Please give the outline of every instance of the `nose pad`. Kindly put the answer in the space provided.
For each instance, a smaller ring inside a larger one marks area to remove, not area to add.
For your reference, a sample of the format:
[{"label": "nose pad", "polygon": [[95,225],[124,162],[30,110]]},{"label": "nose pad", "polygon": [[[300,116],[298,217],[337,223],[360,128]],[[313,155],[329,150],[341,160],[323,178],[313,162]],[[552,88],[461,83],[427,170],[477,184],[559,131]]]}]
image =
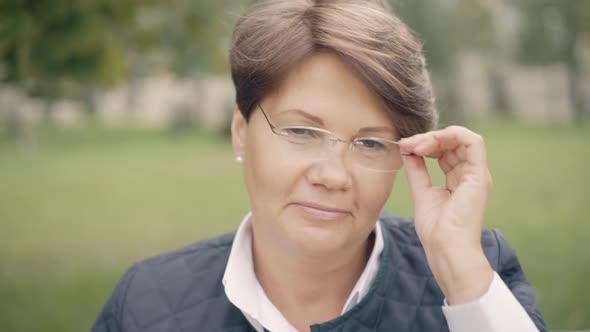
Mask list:
[{"label": "nose pad", "polygon": [[329,140],[331,147],[332,148],[334,148],[336,145],[340,140],[338,138],[334,137],[330,137]]},{"label": "nose pad", "polygon": [[[336,137],[329,137],[327,140],[327,145],[322,151],[322,156],[321,160],[328,160],[332,158],[341,158],[344,162],[346,159],[348,154],[348,150],[347,142],[340,139]],[[339,152],[337,148],[339,142],[344,143],[344,147],[343,151]],[[344,155],[340,155],[341,152]]]}]

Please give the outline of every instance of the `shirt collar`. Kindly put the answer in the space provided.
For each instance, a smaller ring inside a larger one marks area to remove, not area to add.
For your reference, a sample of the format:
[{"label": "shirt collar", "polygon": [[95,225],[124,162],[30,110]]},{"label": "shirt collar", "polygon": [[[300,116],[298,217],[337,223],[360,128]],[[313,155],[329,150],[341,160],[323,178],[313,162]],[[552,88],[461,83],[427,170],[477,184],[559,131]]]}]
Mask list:
[{"label": "shirt collar", "polygon": [[[251,213],[248,213],[242,221],[236,233],[224,274],[222,280],[227,297],[244,315],[257,331],[262,331],[263,327],[271,331],[296,331],[267,297],[254,272],[252,253],[252,236]],[[384,243],[380,223],[377,222],[374,230],[375,242],[366,266],[350,294],[343,308],[342,315],[359,303],[367,293],[378,270],[380,256],[383,251]]]}]

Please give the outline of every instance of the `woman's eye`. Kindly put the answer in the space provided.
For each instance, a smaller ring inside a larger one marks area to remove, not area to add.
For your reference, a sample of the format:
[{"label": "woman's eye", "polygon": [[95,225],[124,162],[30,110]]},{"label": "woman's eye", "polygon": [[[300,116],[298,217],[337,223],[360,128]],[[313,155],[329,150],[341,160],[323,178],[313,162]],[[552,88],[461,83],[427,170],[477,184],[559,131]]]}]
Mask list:
[{"label": "woman's eye", "polygon": [[299,137],[313,137],[317,136],[317,133],[313,130],[308,128],[300,127],[286,127],[288,128],[283,128],[282,131],[286,134],[290,136]]},{"label": "woman's eye", "polygon": [[360,139],[356,140],[356,145],[361,148],[368,150],[381,150],[385,149],[385,145],[383,143],[373,139]]}]

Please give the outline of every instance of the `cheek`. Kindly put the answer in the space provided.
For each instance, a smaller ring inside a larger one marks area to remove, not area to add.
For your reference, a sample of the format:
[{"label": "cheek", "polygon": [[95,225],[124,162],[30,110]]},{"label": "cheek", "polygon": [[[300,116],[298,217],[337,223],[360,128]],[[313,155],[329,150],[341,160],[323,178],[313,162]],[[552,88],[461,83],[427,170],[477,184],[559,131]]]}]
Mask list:
[{"label": "cheek", "polygon": [[271,142],[267,143],[255,141],[247,146],[244,168],[247,189],[251,200],[252,208],[260,210],[260,212],[267,212],[276,213],[275,209],[280,209],[292,191],[302,171],[297,168],[301,165],[291,160],[284,150],[279,147],[273,146]]},{"label": "cheek", "polygon": [[390,195],[394,185],[397,173],[394,173],[383,176],[379,176],[372,179],[366,179],[358,183],[361,201],[360,202],[364,208],[363,210],[368,214],[366,217],[372,220],[377,218]]}]

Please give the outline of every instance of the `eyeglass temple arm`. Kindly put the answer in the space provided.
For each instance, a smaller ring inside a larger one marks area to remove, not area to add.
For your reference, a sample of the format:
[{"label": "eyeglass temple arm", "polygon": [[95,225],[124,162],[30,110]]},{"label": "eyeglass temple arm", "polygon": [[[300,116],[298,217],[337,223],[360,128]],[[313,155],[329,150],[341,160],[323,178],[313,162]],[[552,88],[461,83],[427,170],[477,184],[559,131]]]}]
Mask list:
[{"label": "eyeglass temple arm", "polygon": [[261,110],[263,114],[263,115],[267,121],[267,122],[270,126],[273,131],[277,128],[271,123],[271,122],[267,116],[265,112],[260,103],[258,103],[258,106]]}]

